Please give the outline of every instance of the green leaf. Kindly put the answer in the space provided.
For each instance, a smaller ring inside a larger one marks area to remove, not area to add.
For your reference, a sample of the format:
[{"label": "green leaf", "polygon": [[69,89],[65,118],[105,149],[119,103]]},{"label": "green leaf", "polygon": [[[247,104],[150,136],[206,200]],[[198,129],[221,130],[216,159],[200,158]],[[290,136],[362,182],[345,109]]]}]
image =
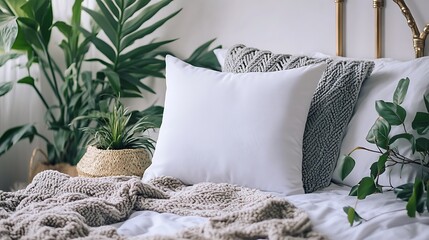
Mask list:
[{"label": "green leaf", "polygon": [[121,55],[119,58],[119,62],[126,61],[130,59],[132,59],[143,56],[147,53],[156,49],[159,47],[174,41],[177,39],[173,39],[175,40],[170,40],[152,43],[138,47],[134,49],[133,50]]},{"label": "green leaf", "polygon": [[1,49],[7,52],[10,51],[17,37],[18,33],[18,25],[16,19],[17,19],[15,16],[3,13],[0,12],[0,49]]},{"label": "green leaf", "polygon": [[24,54],[19,53],[15,53],[11,52],[9,53],[1,54],[0,57],[0,67],[7,63],[10,60],[16,59],[17,58],[23,55]]},{"label": "green leaf", "polygon": [[102,14],[93,10],[83,7],[82,9],[89,14],[92,18],[103,31],[110,40],[111,41],[113,45],[117,46],[118,44],[118,39],[116,39],[117,33],[113,26],[110,23]]},{"label": "green leaf", "polygon": [[132,5],[126,8],[124,12],[124,19],[129,19],[139,10],[144,8],[150,1],[151,0],[140,0],[138,1],[137,1]]},{"label": "green leaf", "polygon": [[357,192],[359,185],[356,185],[352,187],[349,193],[349,196],[357,196]]},{"label": "green leaf", "polygon": [[[83,0],[75,0],[72,9],[72,16],[71,25],[75,27],[80,26],[81,24],[81,18],[82,6]],[[111,1],[107,1],[105,2],[109,2]]]},{"label": "green leaf", "polygon": [[39,58],[40,57],[44,56],[43,49],[47,46],[48,42],[42,40],[38,31],[40,27],[38,23],[34,20],[29,18],[23,18],[21,17],[17,19],[19,23],[22,31],[25,37],[25,39],[36,52]]},{"label": "green leaf", "polygon": [[389,141],[389,145],[393,144],[396,140],[401,139],[405,139],[409,141],[411,145],[412,152],[414,153],[416,149],[416,144],[415,139],[413,135],[408,133],[404,133],[393,136]]},{"label": "green leaf", "polygon": [[397,104],[388,102],[384,102],[383,100],[378,100],[375,105],[376,109],[380,116],[384,118],[390,125],[398,125],[403,124],[404,121],[406,117],[406,110]]},{"label": "green leaf", "polygon": [[136,123],[141,119],[145,119],[145,121],[150,122],[151,122],[154,128],[160,128],[162,122],[162,118],[164,109],[162,106],[150,106],[150,107],[142,111],[133,111],[130,120],[129,124],[132,125]]},{"label": "green leaf", "polygon": [[429,93],[424,96],[424,101],[426,108],[426,109],[429,113]]},{"label": "green leaf", "polygon": [[2,12],[6,12],[7,13],[12,14],[12,8],[11,10],[7,3],[8,0],[0,0],[0,9]]},{"label": "green leaf", "polygon": [[343,180],[350,174],[353,169],[355,165],[355,161],[351,156],[347,155],[346,154],[343,158],[343,163],[341,173],[341,179]]},{"label": "green leaf", "polygon": [[218,61],[216,56],[213,51],[214,49],[221,48],[221,46],[218,46],[211,50],[209,50],[210,45],[217,39],[213,39],[203,44],[194,51],[189,58],[185,60],[185,62],[198,67],[208,68],[213,70],[220,71],[221,67]]},{"label": "green leaf", "polygon": [[118,65],[118,71],[123,72],[129,73],[133,73],[134,72],[139,73],[141,69],[146,67],[146,68],[150,65],[154,66],[155,65],[159,66],[160,70],[161,71],[165,69],[165,60],[158,59],[154,58],[146,58],[140,59],[136,58],[138,59],[132,59],[125,61],[121,61]]},{"label": "green leaf", "polygon": [[129,21],[126,22],[123,29],[122,36],[120,37],[123,37],[135,31],[141,27],[141,25],[150,19],[159,11],[173,1],[171,0],[162,0],[158,2],[149,6],[144,9],[136,16]]},{"label": "green leaf", "polygon": [[18,83],[23,84],[29,84],[27,85],[35,86],[35,82],[34,78],[30,77],[31,76],[26,76],[28,77],[25,77],[17,81]]},{"label": "green leaf", "polygon": [[106,75],[113,90],[115,95],[118,96],[120,95],[121,87],[120,79],[118,74],[111,70],[107,69],[103,71]]},{"label": "green leaf", "polygon": [[[27,55],[33,55],[31,47],[27,41],[21,26],[19,24],[18,27],[18,34],[16,39],[12,47],[12,49],[20,51],[25,51],[29,54]],[[32,58],[28,58],[29,60]]]},{"label": "green leaf", "polygon": [[73,62],[72,49],[71,49],[69,44],[64,40],[59,44],[59,46],[63,51],[65,56],[66,66],[70,66],[72,63]]},{"label": "green leaf", "polygon": [[115,0],[116,4],[120,7],[119,8],[123,9],[121,8],[127,8],[129,7],[136,2],[140,0]]},{"label": "green leaf", "polygon": [[87,59],[84,61],[91,62],[97,62],[103,65],[108,68],[112,69],[115,67],[112,64],[100,59],[94,58],[90,58],[92,59]]},{"label": "green leaf", "polygon": [[382,154],[379,158],[377,162],[377,168],[378,172],[377,175],[380,175],[384,173],[386,168],[386,166],[385,166],[389,156],[389,154],[390,153],[386,152]]},{"label": "green leaf", "polygon": [[366,140],[370,143],[376,144],[378,146],[384,149],[388,149],[389,142],[389,138],[388,136],[390,132],[391,128],[390,124],[383,118],[379,117],[369,131]]},{"label": "green leaf", "polygon": [[[155,91],[140,81],[140,79],[132,76],[132,75],[126,73],[122,73],[121,75],[120,73],[120,79],[125,81],[129,83],[130,83],[131,86],[135,86],[143,89],[151,93],[156,94]],[[124,85],[124,89],[132,90],[133,89],[126,88]]]},{"label": "green leaf", "polygon": [[108,7],[103,3],[107,1],[96,0],[98,6],[101,12],[101,13],[108,22],[112,27],[113,28],[117,27],[119,24],[118,25],[118,20],[116,20],[114,15],[112,14],[108,8]]},{"label": "green leaf", "polygon": [[[109,0],[111,1],[105,1],[106,4],[109,9],[113,14],[116,18],[117,19],[119,19],[119,10],[115,3],[114,2],[114,1]],[[145,0],[148,1],[150,0]],[[126,19],[128,19],[127,17]]]},{"label": "green leaf", "polygon": [[1,83],[0,86],[0,97],[6,94],[13,89],[13,82],[4,82],[6,83]]},{"label": "green leaf", "polygon": [[421,137],[421,138],[416,139],[416,151],[421,152],[429,152],[429,139]]},{"label": "green leaf", "polygon": [[414,217],[416,216],[416,212],[422,212],[422,209],[418,207],[418,203],[420,202],[423,195],[423,183],[421,180],[417,179],[416,180],[414,184],[413,191],[413,192],[407,203],[406,207],[407,211],[407,215],[410,217]]},{"label": "green leaf", "polygon": [[355,209],[349,206],[345,206],[347,207],[343,207],[343,210],[347,215],[348,220],[350,224],[350,226],[353,226],[354,222],[358,222],[359,223],[361,222],[363,218],[355,211]]},{"label": "green leaf", "polygon": [[72,27],[66,23],[61,21],[58,21],[53,24],[53,27],[56,27],[66,38],[70,38],[72,35]]},{"label": "green leaf", "polygon": [[374,180],[378,175],[378,173],[379,171],[377,162],[375,162],[371,164],[370,171],[370,175]]},{"label": "green leaf", "polygon": [[24,125],[12,128],[8,130],[1,136],[0,137],[0,156],[2,155],[18,142],[24,139],[28,138],[31,143],[33,139],[37,132],[36,128],[32,125],[28,124],[29,125]]},{"label": "green leaf", "polygon": [[166,22],[178,14],[181,10],[179,10],[158,21],[150,26],[137,31],[131,33],[127,36],[122,39],[121,41],[121,45],[120,52],[126,48],[132,45],[136,40],[141,39],[150,34],[156,30],[160,27]]},{"label": "green leaf", "polygon": [[377,190],[375,183],[373,178],[369,177],[363,177],[359,184],[358,191],[358,199],[360,199],[361,200],[366,198],[367,196],[372,194],[376,192]]},{"label": "green leaf", "polygon": [[407,183],[402,185],[401,185],[397,187],[394,190],[395,195],[396,193],[397,198],[398,198],[404,201],[408,201],[412,194],[413,193],[414,183]]},{"label": "green leaf", "polygon": [[393,103],[398,104],[398,105],[403,103],[402,102],[404,101],[408,88],[409,84],[410,81],[409,78],[403,78],[405,79],[401,79],[398,84],[393,96]]},{"label": "green leaf", "polygon": [[39,27],[35,30],[39,33],[39,37],[42,43],[43,42],[45,47],[47,47],[49,43],[53,21],[53,14],[52,9],[51,0],[28,0],[21,8],[27,15],[31,19],[36,22]]},{"label": "green leaf", "polygon": [[3,4],[1,5],[6,8],[9,12],[16,16],[26,16],[25,12],[20,8],[25,4],[27,0],[2,0]]},{"label": "green leaf", "polygon": [[426,134],[429,130],[429,113],[419,112],[417,112],[415,117],[412,123],[412,128],[418,132],[416,133],[422,134]]},{"label": "green leaf", "polygon": [[86,38],[89,38],[90,40],[99,51],[110,60],[110,61],[115,62],[116,56],[115,50],[108,44],[102,40],[97,37],[86,30],[82,28],[80,28],[80,30]]}]

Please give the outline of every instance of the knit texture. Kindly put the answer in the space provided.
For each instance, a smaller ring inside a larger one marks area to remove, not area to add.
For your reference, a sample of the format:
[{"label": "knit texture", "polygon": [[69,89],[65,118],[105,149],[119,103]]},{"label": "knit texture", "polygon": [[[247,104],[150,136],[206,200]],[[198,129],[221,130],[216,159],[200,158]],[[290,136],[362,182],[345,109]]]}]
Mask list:
[{"label": "knit texture", "polygon": [[133,210],[147,210],[172,213],[180,215],[191,215],[211,218],[207,223],[184,230],[176,236],[152,236],[147,239],[255,239],[259,238],[278,239],[283,239],[295,237],[299,239],[324,239],[321,235],[311,231],[310,221],[306,213],[290,204],[285,200],[258,191],[229,184],[202,183],[191,186],[186,186],[177,179],[166,177],[157,178],[145,185],[138,177],[119,177],[89,178],[73,177],[53,171],[46,171],[37,175],[32,182],[26,189],[15,192],[0,192],[0,239],[69,239],[74,238],[97,239],[124,239],[116,233],[115,227],[105,225],[126,220]]},{"label": "knit texture", "polygon": [[323,74],[314,93],[310,107],[303,138],[303,147],[302,178],[305,192],[309,193],[328,186],[332,179],[332,175],[338,159],[342,140],[356,104],[362,83],[372,72],[374,65],[373,61],[340,60],[313,58],[305,56],[294,56],[282,54],[274,54],[268,51],[264,51],[242,45],[236,45],[229,50],[226,57],[223,71],[236,73],[255,72],[266,72],[284,70],[296,68],[324,62],[328,64],[327,68]]}]

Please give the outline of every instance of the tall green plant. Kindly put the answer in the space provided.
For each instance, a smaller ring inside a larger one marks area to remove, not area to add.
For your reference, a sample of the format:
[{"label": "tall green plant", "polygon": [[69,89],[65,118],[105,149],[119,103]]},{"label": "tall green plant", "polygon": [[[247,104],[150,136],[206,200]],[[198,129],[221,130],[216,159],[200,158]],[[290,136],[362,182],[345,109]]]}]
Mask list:
[{"label": "tall green plant", "polygon": [[[27,56],[27,76],[17,81],[18,84],[26,84],[33,89],[45,107],[46,113],[46,125],[53,137],[45,136],[32,124],[14,127],[8,130],[0,136],[0,156],[10,149],[16,143],[24,139],[33,140],[36,136],[46,141],[49,163],[67,162],[73,165],[77,163],[83,153],[88,137],[80,129],[88,125],[90,120],[83,120],[71,125],[72,120],[79,116],[84,116],[93,111],[108,109],[108,105],[117,97],[143,97],[143,91],[156,93],[142,81],[148,77],[164,77],[163,71],[165,67],[163,59],[168,52],[159,50],[162,46],[175,40],[155,41],[141,45],[134,44],[137,40],[145,38],[177,14],[179,10],[152,24],[147,23],[160,11],[173,0],[162,0],[150,5],[151,0],[96,0],[98,11],[82,7],[83,0],[75,0],[72,9],[72,17],[69,23],[53,20],[52,4],[50,0],[0,0],[0,45],[6,52],[0,56],[0,65],[23,54]],[[215,60],[213,52],[209,50],[210,41],[194,51],[189,61],[199,60],[201,66],[220,69],[219,65]],[[49,49],[52,30],[56,27],[64,36],[59,46],[65,59],[59,60],[53,58]],[[83,11],[89,14],[95,23],[93,29],[84,29],[81,24],[81,15]],[[89,61],[96,61],[104,67],[96,72],[84,71],[83,66]],[[0,83],[0,97],[6,94],[13,88],[14,82]],[[90,46],[94,46],[99,50],[100,58],[85,59]],[[42,80],[31,74],[30,67],[37,64],[43,75]],[[42,92],[36,84],[37,80],[46,82],[49,87],[49,93]],[[162,107],[154,106],[146,111],[161,118]],[[99,32],[104,32],[107,39],[101,38]],[[50,101],[46,96],[53,96],[54,100]]]},{"label": "tall green plant", "polygon": [[[429,132],[429,94],[422,97],[425,104],[427,112],[417,112],[411,124],[412,129],[416,131],[416,135],[409,131],[410,126],[406,126],[404,122],[407,114],[406,110],[401,106],[406,96],[410,82],[408,78],[400,80],[394,93],[392,102],[388,102],[381,100],[376,101],[375,106],[379,116],[366,137],[367,142],[375,145],[375,149],[370,149],[362,147],[357,147],[350,153],[344,157],[341,175],[341,179],[345,179],[351,172],[355,165],[355,161],[351,155],[355,150],[364,150],[379,154],[379,159],[370,166],[370,176],[365,177],[355,186],[351,190],[349,195],[356,196],[358,200],[362,200],[370,195],[383,192],[383,188],[393,189],[397,197],[407,202],[406,208],[408,216],[415,217],[417,212],[422,213],[429,210],[429,178],[428,174],[429,162],[429,139],[426,134]],[[413,164],[420,167],[420,175],[414,182],[405,184],[400,186],[384,186],[379,183],[379,177],[390,172],[385,169],[397,165],[402,167],[409,164]],[[417,158],[405,156],[395,144],[400,138],[408,142],[413,154],[417,153]],[[355,222],[360,222],[364,219],[356,212],[355,208],[347,205],[344,210],[348,217],[349,222],[352,226]],[[392,136],[390,133],[393,127],[403,128],[403,132]]]}]

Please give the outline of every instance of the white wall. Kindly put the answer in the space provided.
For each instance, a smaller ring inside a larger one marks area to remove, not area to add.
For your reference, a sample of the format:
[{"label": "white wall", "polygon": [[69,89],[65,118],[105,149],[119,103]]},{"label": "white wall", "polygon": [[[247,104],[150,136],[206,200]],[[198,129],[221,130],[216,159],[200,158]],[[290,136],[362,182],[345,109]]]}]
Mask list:
[{"label": "white wall", "polygon": [[[156,33],[158,38],[165,39],[181,38],[168,47],[180,57],[186,58],[200,44],[212,38],[217,38],[216,44],[222,44],[225,49],[239,42],[253,47],[270,50],[277,53],[307,53],[316,51],[334,55],[336,50],[335,35],[335,0],[184,0],[175,0],[163,13],[164,15],[182,7],[182,12]],[[347,57],[375,58],[375,38],[373,1],[369,0],[345,0],[345,53]],[[385,25],[383,32],[384,38],[383,56],[386,57],[406,60],[414,58],[411,32],[398,6],[391,0],[386,0],[383,18]],[[429,21],[429,0],[408,0],[407,2],[421,30]],[[162,80],[151,80],[158,94],[154,97],[147,93],[148,99],[132,103],[135,108],[144,106],[155,101],[159,104],[163,104],[165,88]],[[429,40],[426,47],[427,56],[429,54]]]},{"label": "white wall", "polygon": [[[181,37],[178,41],[171,45],[173,49],[182,53],[188,53],[198,44],[210,38],[217,37],[218,42],[228,47],[236,43],[241,43],[278,52],[299,53],[313,51],[319,51],[335,55],[335,5],[334,0],[198,0],[177,0],[169,7],[172,11],[179,8],[184,8],[181,14],[175,18],[174,22],[168,24],[161,35],[167,38]],[[374,57],[374,10],[371,0],[346,0],[346,54],[351,57]],[[384,20],[386,24],[385,34],[386,56],[395,58],[406,59],[412,59],[414,55],[411,42],[411,32],[397,5],[391,0],[386,0]],[[429,21],[429,0],[406,0],[421,30]]]},{"label": "white wall", "polygon": [[[180,57],[186,57],[199,45],[212,38],[217,38],[216,43],[228,47],[238,43],[243,43],[250,46],[271,50],[278,53],[301,53],[317,51],[335,55],[335,4],[333,0],[175,0],[172,4],[162,11],[161,15],[165,15],[183,7],[183,11],[154,35],[162,39],[181,38],[168,47]],[[347,56],[373,58],[375,50],[374,45],[374,12],[371,0],[346,0],[346,39],[345,52]],[[386,0],[385,17],[386,29],[384,30],[385,56],[402,59],[410,59],[414,57],[410,30],[397,5],[391,0]],[[24,180],[27,169],[24,163],[28,160],[31,149],[26,146],[20,146],[18,150],[0,158],[0,189],[5,189],[14,181]],[[413,13],[421,29],[429,20],[429,0],[408,0],[407,2]],[[164,80],[149,80],[157,91],[157,95],[146,94],[146,99],[130,103],[135,108],[142,108],[155,101],[161,105],[164,100],[163,94],[165,90]],[[17,115],[15,111],[5,113],[2,107],[0,114],[12,114],[13,118],[28,120]],[[0,124],[0,133],[8,127]],[[25,105],[19,109],[25,112]],[[429,46],[425,47],[429,54]]]}]

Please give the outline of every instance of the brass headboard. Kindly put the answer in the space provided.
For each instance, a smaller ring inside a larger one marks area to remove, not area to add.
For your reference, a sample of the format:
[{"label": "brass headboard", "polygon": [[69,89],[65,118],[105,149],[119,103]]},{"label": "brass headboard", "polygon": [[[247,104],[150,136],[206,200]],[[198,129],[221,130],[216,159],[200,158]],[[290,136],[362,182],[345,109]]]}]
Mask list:
[{"label": "brass headboard", "polygon": [[[407,21],[408,26],[411,28],[412,33],[413,45],[415,52],[416,59],[417,58],[424,56],[425,46],[426,39],[429,34],[429,24],[426,25],[422,32],[420,32],[418,27],[412,14],[405,2],[405,0],[391,0],[398,5],[400,9]],[[344,17],[344,0],[335,0],[336,6],[336,25],[337,55],[341,57],[344,53],[344,31],[343,27]],[[373,0],[373,6],[375,10],[375,36],[376,52],[375,56],[379,59],[382,55],[382,10],[384,6],[384,0]]]},{"label": "brass headboard", "polygon": [[336,6],[336,47],[337,45],[336,52],[337,56],[343,56],[344,52],[344,47],[343,49],[344,43],[344,37],[343,39],[344,31],[344,8],[343,6],[344,0],[335,0]]}]

